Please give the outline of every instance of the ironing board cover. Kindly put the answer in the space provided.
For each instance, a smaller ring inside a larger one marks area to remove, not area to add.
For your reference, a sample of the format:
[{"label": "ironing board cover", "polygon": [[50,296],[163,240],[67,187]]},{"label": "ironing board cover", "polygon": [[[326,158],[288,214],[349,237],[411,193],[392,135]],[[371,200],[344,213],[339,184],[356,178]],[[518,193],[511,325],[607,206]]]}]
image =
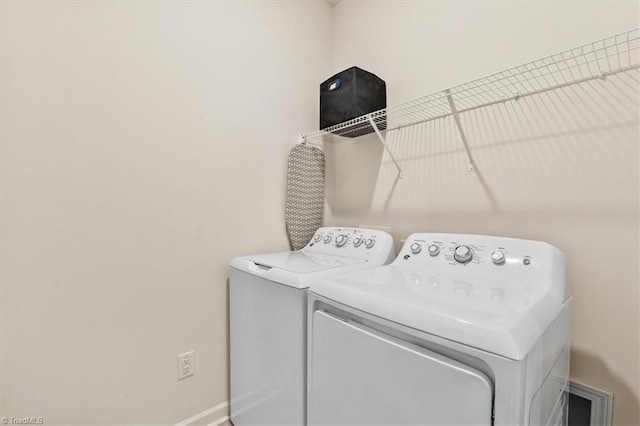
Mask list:
[{"label": "ironing board cover", "polygon": [[298,250],[304,247],[310,240],[318,228],[322,226],[324,213],[325,167],[325,158],[321,149],[304,144],[297,144],[291,149],[288,159],[285,222],[288,235],[292,248]]}]

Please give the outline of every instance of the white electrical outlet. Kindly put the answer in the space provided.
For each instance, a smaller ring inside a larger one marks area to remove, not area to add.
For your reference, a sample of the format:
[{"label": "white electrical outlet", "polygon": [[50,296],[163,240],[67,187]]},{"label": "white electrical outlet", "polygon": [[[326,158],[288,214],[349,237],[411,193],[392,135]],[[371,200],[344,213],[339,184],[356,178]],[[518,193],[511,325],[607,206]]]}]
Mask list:
[{"label": "white electrical outlet", "polygon": [[177,356],[177,376],[178,380],[186,378],[195,374],[194,350]]}]

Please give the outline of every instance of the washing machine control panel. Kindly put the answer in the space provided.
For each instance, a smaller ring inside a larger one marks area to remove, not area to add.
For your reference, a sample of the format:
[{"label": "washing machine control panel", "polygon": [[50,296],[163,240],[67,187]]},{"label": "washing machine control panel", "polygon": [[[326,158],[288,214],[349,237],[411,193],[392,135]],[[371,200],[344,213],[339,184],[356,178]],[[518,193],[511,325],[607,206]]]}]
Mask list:
[{"label": "washing machine control panel", "polygon": [[456,234],[426,233],[414,233],[407,238],[394,264],[411,265],[422,265],[447,269],[463,269],[481,274],[485,271],[492,274],[501,273],[508,270],[530,271],[531,275],[551,266],[550,258],[560,252],[552,246],[543,242],[491,236]]},{"label": "washing machine control panel", "polygon": [[301,250],[307,250],[320,253],[351,257],[362,259],[373,260],[374,258],[388,256],[395,257],[395,252],[392,238],[388,233],[381,231],[361,228],[343,227],[323,227],[318,229],[307,245]]}]

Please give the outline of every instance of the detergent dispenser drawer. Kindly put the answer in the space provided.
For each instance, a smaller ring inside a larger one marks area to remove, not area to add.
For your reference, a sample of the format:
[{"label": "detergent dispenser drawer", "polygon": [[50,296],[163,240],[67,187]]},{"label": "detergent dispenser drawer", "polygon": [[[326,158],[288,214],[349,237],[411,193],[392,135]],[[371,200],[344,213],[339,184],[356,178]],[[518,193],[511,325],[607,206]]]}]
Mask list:
[{"label": "detergent dispenser drawer", "polygon": [[351,321],[345,321],[322,311],[316,311],[313,315],[312,336],[309,372],[308,419],[310,425],[338,424],[343,425],[458,425],[491,426],[492,408],[493,385],[484,374],[468,366]]}]

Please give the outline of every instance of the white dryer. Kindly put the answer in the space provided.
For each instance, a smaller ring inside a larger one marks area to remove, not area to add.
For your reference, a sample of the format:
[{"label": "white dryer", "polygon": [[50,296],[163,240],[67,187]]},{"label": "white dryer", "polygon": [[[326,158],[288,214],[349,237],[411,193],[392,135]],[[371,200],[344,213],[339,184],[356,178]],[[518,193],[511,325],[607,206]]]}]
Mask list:
[{"label": "white dryer", "polygon": [[308,292],[308,425],[487,425],[504,426],[527,425],[566,425],[570,338],[570,291],[566,281],[564,255],[548,243],[487,236],[419,233],[410,236],[395,261],[390,265],[313,281]]},{"label": "white dryer", "polygon": [[298,251],[246,256],[233,259],[230,265],[230,384],[231,392],[230,413],[234,426],[259,425],[302,425],[306,423],[306,329],[307,288],[311,277],[323,277],[342,272],[355,271],[391,262],[395,257],[392,237],[385,232],[355,228],[325,228],[318,230],[307,246]]}]

